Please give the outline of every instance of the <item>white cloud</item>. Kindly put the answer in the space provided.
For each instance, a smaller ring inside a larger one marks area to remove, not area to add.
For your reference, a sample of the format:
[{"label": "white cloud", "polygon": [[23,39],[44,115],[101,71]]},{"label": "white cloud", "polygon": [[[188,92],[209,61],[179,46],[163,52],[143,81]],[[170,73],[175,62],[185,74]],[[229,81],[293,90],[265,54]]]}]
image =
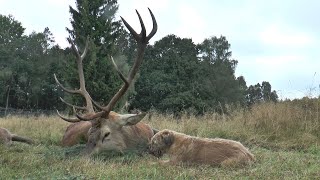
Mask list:
[{"label": "white cloud", "polygon": [[199,43],[203,41],[205,37],[204,38],[204,33],[207,27],[206,28],[205,18],[200,15],[201,13],[198,11],[199,9],[194,8],[188,4],[182,4],[179,8],[178,6],[177,14],[179,18],[179,19],[176,30],[175,31],[176,34],[183,38],[185,37],[190,38],[192,38],[194,42]]},{"label": "white cloud", "polygon": [[295,31],[292,29],[290,29],[280,25],[273,24],[273,25],[268,26],[265,30],[260,33],[260,40],[264,43],[268,45],[278,46],[299,47],[310,45],[313,43],[313,39],[309,34],[302,32]]},{"label": "white cloud", "polygon": [[70,45],[66,39],[67,35],[67,33],[56,33],[58,34],[54,34],[56,44],[58,44],[61,48],[65,48],[70,46]]},{"label": "white cloud", "polygon": [[63,7],[67,6],[71,4],[75,4],[70,2],[71,1],[61,0],[47,0],[50,5],[53,5]]},{"label": "white cloud", "polygon": [[302,63],[303,57],[302,57],[298,55],[294,55],[291,54],[289,55],[268,56],[261,56],[256,58],[256,63],[261,65],[262,66],[267,66],[273,68],[279,67],[280,68],[287,67],[285,66],[292,65]]},{"label": "white cloud", "polygon": [[133,7],[137,9],[143,9],[147,7],[151,8],[149,9],[155,9],[153,10],[158,12],[162,10],[163,9],[167,8],[168,4],[168,1],[170,0],[134,0],[133,3]]}]

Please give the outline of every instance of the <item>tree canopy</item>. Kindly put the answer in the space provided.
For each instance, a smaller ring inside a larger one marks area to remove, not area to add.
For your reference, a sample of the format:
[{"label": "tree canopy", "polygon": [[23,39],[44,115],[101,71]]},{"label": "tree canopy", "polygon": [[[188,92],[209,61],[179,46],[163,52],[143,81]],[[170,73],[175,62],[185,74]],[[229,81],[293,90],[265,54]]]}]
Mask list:
[{"label": "tree canopy", "polygon": [[16,21],[11,15],[7,17],[2,15],[0,17],[1,26],[0,45],[0,67],[1,71],[0,75],[1,99],[0,103],[2,107],[9,107],[23,109],[54,109],[56,105],[53,103],[58,99],[57,95],[59,92],[54,90],[54,86],[48,77],[51,76],[50,71],[52,69],[59,66],[59,57],[63,55],[57,52],[61,52],[59,47],[53,46],[54,40],[53,36],[48,28],[45,28],[43,32],[39,33],[34,32],[29,35],[24,35],[24,29],[20,22]]},{"label": "tree canopy", "polygon": [[[70,7],[72,29],[67,28],[72,40],[74,41],[79,48],[83,50],[86,39],[88,36],[90,40],[89,47],[89,51],[83,62],[86,83],[87,89],[93,99],[99,102],[104,103],[108,102],[120,87],[122,82],[119,78],[111,62],[110,56],[116,56],[115,61],[122,63],[121,67],[126,67],[126,64],[121,57],[116,54],[116,43],[120,36],[122,28],[119,21],[115,21],[115,14],[118,8],[117,1],[115,0],[76,0],[76,8]],[[79,85],[74,57],[68,60],[68,65],[65,70],[68,74],[64,80],[72,87],[78,87]],[[81,104],[83,99],[82,98],[72,97],[73,101],[77,104]]]},{"label": "tree canopy", "polygon": [[[190,38],[181,38],[172,34],[164,37],[152,45],[148,45],[140,71],[135,82],[130,90],[118,105],[118,110],[126,101],[130,102],[130,109],[136,108],[147,111],[153,108],[161,112],[168,112],[178,114],[182,111],[186,111],[198,114],[202,114],[208,111],[219,111],[232,104],[246,106],[265,101],[278,102],[278,97],[276,91],[272,90],[270,82],[264,81],[248,87],[244,76],[236,77],[235,72],[238,61],[232,57],[231,45],[224,36],[213,36],[206,39],[201,43],[195,44]],[[70,48],[62,49],[55,43],[54,36],[47,27],[41,32],[36,32],[26,35],[22,24],[11,16],[0,15],[0,96],[0,107],[9,107],[19,109],[65,109],[64,105],[58,100],[60,96],[79,105],[83,103],[83,99],[65,94],[56,84],[53,78],[54,73],[58,76],[62,83],[68,87],[79,88],[75,57]],[[112,55],[124,75],[128,72],[136,53],[136,43],[120,22],[115,19],[115,14],[119,8],[116,0],[76,0],[76,8],[70,7],[71,21],[72,27],[67,29],[72,40],[80,51],[83,51],[86,40],[89,36],[89,51],[83,62],[87,89],[93,98],[98,102],[107,103],[121,86],[122,82],[109,59]]]}]

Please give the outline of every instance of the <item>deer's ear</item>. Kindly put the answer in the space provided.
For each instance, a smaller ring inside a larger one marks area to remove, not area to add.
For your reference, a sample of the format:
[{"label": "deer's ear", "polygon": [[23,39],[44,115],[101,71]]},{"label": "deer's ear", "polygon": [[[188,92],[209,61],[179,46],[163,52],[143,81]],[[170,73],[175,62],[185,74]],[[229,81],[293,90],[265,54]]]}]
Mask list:
[{"label": "deer's ear", "polygon": [[121,115],[119,116],[119,120],[117,121],[121,126],[125,126],[134,125],[141,121],[141,120],[145,117],[146,113],[141,113],[139,114],[129,114]]},{"label": "deer's ear", "polygon": [[169,131],[163,131],[161,134],[162,139],[165,144],[169,146],[173,143],[174,139],[173,133]]}]

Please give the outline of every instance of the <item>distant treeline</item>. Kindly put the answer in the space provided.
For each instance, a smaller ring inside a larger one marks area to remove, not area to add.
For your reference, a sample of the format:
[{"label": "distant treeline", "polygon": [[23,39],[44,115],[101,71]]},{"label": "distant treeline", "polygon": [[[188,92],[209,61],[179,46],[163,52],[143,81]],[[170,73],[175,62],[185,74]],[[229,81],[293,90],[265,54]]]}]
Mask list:
[{"label": "distant treeline", "polygon": [[[272,89],[270,83],[266,81],[248,86],[243,76],[236,77],[235,72],[238,62],[232,56],[229,43],[225,36],[215,36],[209,37],[199,44],[195,44],[192,39],[179,37],[171,33],[147,47],[140,73],[135,83],[123,99],[118,103],[117,108],[121,108],[125,103],[129,105],[128,110],[135,108],[145,111],[153,108],[160,112],[170,112],[174,113],[186,110],[199,114],[209,111],[222,111],[226,105],[250,106],[255,103],[265,101],[278,101],[278,96]],[[10,16],[0,15],[0,107],[18,109],[65,110],[67,106],[59,101],[60,96],[72,104],[82,105],[84,101],[81,97],[67,94],[56,84],[52,74],[56,74],[63,85],[72,89],[79,88],[79,84],[75,56],[70,48],[61,49],[55,42],[54,36],[47,27],[43,32],[36,32],[26,35],[22,23]],[[114,16],[118,9],[117,0],[77,0],[77,8],[70,7],[72,29],[67,29],[71,39],[77,46],[79,50],[83,50],[86,38],[90,37],[89,51],[83,62],[87,89],[93,99],[103,104],[107,104],[110,99],[120,87],[122,83],[111,62],[110,56],[113,56],[123,74],[127,74],[135,56],[136,46],[135,41],[125,29],[120,21],[115,20]],[[159,24],[159,29],[163,25]]]},{"label": "distant treeline", "polygon": [[5,117],[14,115],[15,116],[24,116],[28,117],[28,116],[33,117],[42,116],[40,115],[45,115],[49,116],[52,115],[56,115],[56,111],[55,110],[51,110],[33,109],[22,109],[6,108],[0,107],[0,117]]}]

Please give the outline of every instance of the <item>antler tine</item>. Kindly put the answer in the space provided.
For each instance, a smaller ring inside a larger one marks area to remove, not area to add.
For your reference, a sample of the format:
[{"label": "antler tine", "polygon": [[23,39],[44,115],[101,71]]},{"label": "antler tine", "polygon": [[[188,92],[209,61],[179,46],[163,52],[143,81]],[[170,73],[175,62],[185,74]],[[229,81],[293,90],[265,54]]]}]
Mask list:
[{"label": "antler tine", "polygon": [[67,102],[61,97],[59,99],[64,103],[69,106],[71,107],[75,107],[77,109],[83,110],[87,110],[87,108],[86,107],[82,107],[74,105],[71,104]]},{"label": "antler tine", "polygon": [[136,12],[138,16],[141,26],[141,29],[140,38],[143,38],[140,40],[144,41],[146,36],[146,31],[144,23],[138,11],[136,9]]},{"label": "antler tine", "polygon": [[69,93],[75,94],[79,94],[82,93],[78,90],[73,90],[65,88],[59,81],[54,73],[54,78],[57,84],[65,91]]},{"label": "antler tine", "polygon": [[87,53],[89,44],[89,36],[87,36],[86,41],[85,48],[82,55],[81,56],[81,60],[83,60]]},{"label": "antler tine", "polygon": [[111,55],[111,59],[113,64],[121,79],[127,84],[129,84],[129,83],[125,77],[124,76],[119,69],[112,56]]},{"label": "antler tine", "polygon": [[97,102],[90,97],[92,102],[95,106],[101,110],[103,110],[104,107],[102,106]]},{"label": "antler tine", "polygon": [[97,112],[99,113],[90,114],[83,116],[77,113],[75,107],[73,107],[73,111],[75,115],[79,120],[80,121],[90,121],[94,119],[102,116],[105,112],[103,111]]},{"label": "antler tine", "polygon": [[156,33],[158,28],[156,20],[153,13],[152,12],[148,7],[148,9],[150,14],[152,18],[153,26],[153,28],[149,35],[148,35],[146,40],[149,41]]},{"label": "antler tine", "polygon": [[61,115],[57,109],[57,113],[60,118],[68,122],[74,123],[75,122],[79,122],[81,121],[77,118],[67,118]]},{"label": "antler tine", "polygon": [[139,34],[137,34],[135,30],[130,26],[124,18],[120,16],[125,25],[130,32],[133,36],[137,42],[141,42],[148,43],[149,40],[154,36],[157,31],[157,23],[155,18],[151,10],[148,8],[150,14],[152,18],[153,25],[153,29],[152,30],[148,36],[146,36],[146,31],[145,26],[141,17],[138,11],[136,9],[136,12],[138,16],[141,26],[141,33]]},{"label": "antler tine", "polygon": [[130,26],[124,18],[120,16],[120,17],[127,28],[132,35],[133,35],[134,39],[138,41],[139,37],[139,33],[138,35],[135,30]]}]

